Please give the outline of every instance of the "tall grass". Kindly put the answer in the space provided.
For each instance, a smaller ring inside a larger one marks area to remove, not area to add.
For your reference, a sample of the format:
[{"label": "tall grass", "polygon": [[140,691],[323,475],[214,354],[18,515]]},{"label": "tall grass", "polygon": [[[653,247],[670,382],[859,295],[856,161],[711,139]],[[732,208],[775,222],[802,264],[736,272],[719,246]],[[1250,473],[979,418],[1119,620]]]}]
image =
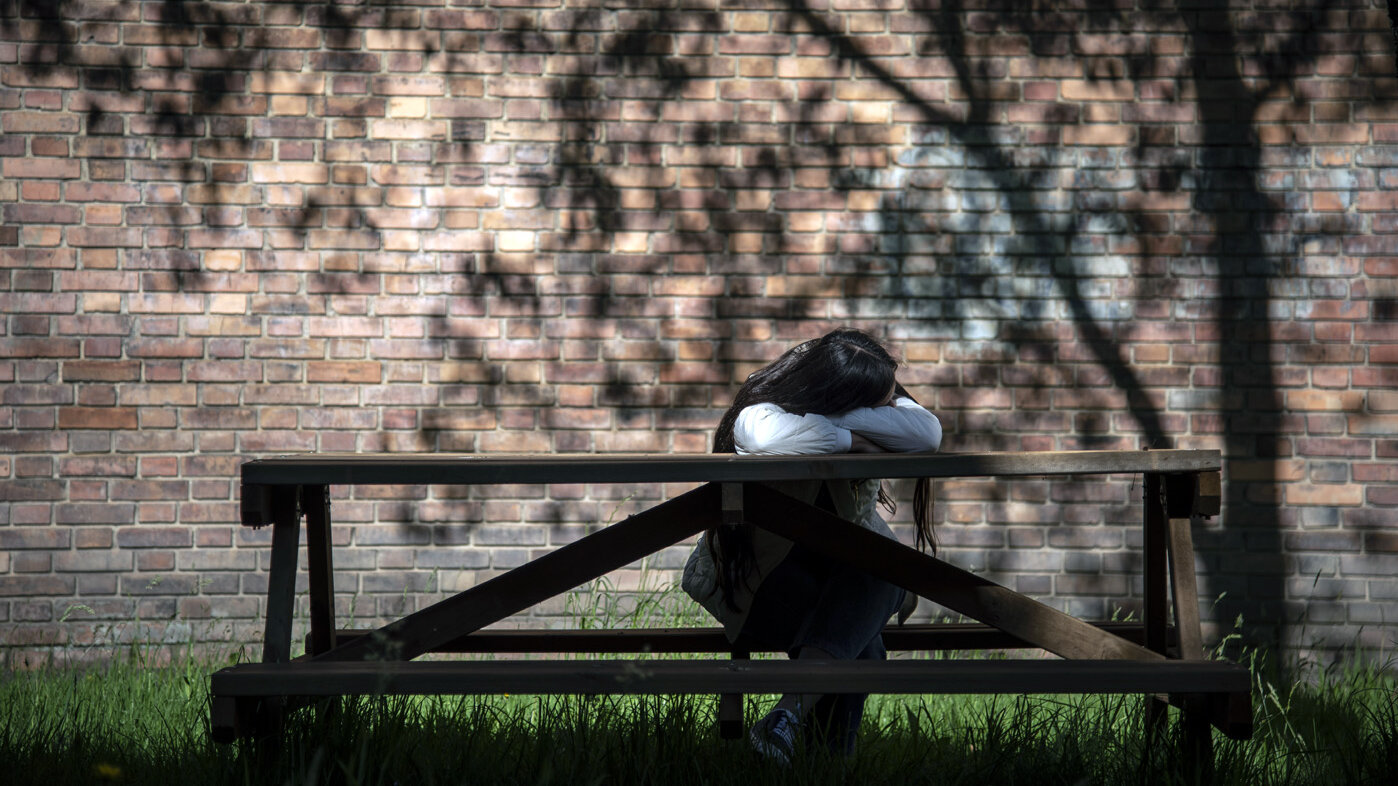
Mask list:
[{"label": "tall grass", "polygon": [[[191,661],[174,668],[147,669],[125,662],[90,671],[11,672],[0,683],[0,769],[7,783],[356,784],[553,783],[948,783],[1174,783],[1180,780],[1172,739],[1153,739],[1144,728],[1141,697],[972,696],[879,697],[872,700],[857,754],[843,761],[812,747],[788,771],[755,759],[743,742],[724,742],[714,734],[714,701],[708,697],[374,697],[345,700],[292,715],[278,743],[218,745],[208,741],[207,668]],[[1391,784],[1398,781],[1398,716],[1393,675],[1375,668],[1354,667],[1278,692],[1280,703],[1258,701],[1258,738],[1245,744],[1217,738],[1217,782],[1236,784]],[[749,720],[755,719],[768,703],[761,696],[748,702]]]},{"label": "tall grass", "polygon": [[[120,783],[143,784],[471,784],[475,783],[600,784],[924,783],[929,784],[1170,784],[1184,781],[1174,738],[1148,733],[1142,696],[888,696],[871,698],[857,753],[844,760],[812,746],[788,769],[757,760],[744,742],[718,739],[714,697],[537,697],[365,697],[340,700],[295,712],[275,739],[224,746],[209,741],[208,674],[223,665],[186,657],[169,667],[154,668],[138,654],[93,669],[0,673],[0,782],[16,784]],[[1215,734],[1216,783],[1284,785],[1398,784],[1398,677],[1364,657],[1293,681],[1260,653],[1244,653],[1254,675],[1255,740],[1235,743]],[[694,609],[666,588],[620,592],[604,579],[569,601],[574,623],[582,627],[693,624]],[[769,707],[773,697],[749,697],[746,711],[751,723]]]}]

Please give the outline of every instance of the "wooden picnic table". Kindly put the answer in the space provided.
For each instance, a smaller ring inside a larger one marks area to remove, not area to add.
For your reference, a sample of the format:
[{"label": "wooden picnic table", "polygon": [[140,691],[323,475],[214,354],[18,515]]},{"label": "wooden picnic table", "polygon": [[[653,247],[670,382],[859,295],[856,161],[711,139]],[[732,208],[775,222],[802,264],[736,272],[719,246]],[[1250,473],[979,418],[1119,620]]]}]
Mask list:
[{"label": "wooden picnic table", "polygon": [[[1251,736],[1250,681],[1246,670],[1231,663],[1203,660],[1190,522],[1218,513],[1220,454],[1209,449],[955,454],[852,454],[801,456],[606,454],[569,455],[309,454],[249,461],[242,466],[242,524],[273,527],[263,662],[229,667],[211,676],[214,737],[226,741],[248,733],[304,697],[370,694],[585,693],[720,693],[720,723],[728,737],[741,729],[741,694],[799,692],[918,693],[1158,693],[1152,713],[1163,718],[1166,701],[1181,707],[1189,755],[1212,765],[1209,724],[1238,739]],[[488,626],[717,525],[760,527],[831,558],[843,560],[977,622],[889,627],[884,637],[890,650],[952,650],[1034,647],[1062,657],[1027,660],[752,661],[714,629],[604,631],[484,630]],[[780,493],[764,482],[825,479],[1086,476],[1143,475],[1143,618],[1135,622],[1087,622]],[[332,574],[330,486],[356,484],[550,484],[703,484],[371,632],[336,630]],[[414,662],[420,654],[448,652],[727,652],[733,659],[471,660]],[[301,518],[306,520],[310,613],[306,656],[291,659],[292,625]]]}]

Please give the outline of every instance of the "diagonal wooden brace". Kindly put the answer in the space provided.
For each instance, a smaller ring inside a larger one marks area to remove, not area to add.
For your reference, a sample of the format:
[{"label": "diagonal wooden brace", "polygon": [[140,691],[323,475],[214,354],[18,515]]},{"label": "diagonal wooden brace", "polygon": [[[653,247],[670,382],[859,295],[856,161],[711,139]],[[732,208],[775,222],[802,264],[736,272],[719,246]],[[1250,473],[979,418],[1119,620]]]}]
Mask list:
[{"label": "diagonal wooden brace", "polygon": [[1168,545],[1176,627],[1179,633],[1180,657],[1186,660],[1199,660],[1204,659],[1192,536],[1192,519],[1173,518],[1168,521]]},{"label": "diagonal wooden brace", "polygon": [[761,485],[745,484],[744,506],[747,520],[753,525],[800,544],[834,560],[845,562],[969,617],[985,623],[1067,659],[1092,659],[1163,660],[1162,656],[1002,586]]},{"label": "diagonal wooden brace", "polygon": [[716,484],[707,484],[562,547],[535,560],[392,623],[367,636],[342,644],[314,658],[319,661],[409,660],[463,636],[644,557],[716,524],[719,512],[719,490]]}]

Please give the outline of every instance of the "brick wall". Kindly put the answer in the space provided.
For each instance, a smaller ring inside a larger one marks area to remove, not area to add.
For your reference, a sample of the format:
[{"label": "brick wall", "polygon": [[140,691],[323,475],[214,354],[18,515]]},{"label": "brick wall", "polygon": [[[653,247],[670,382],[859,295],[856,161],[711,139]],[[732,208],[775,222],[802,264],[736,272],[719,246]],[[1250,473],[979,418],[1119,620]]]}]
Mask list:
[{"label": "brick wall", "polygon": [[[1205,609],[1214,640],[1241,615],[1248,636],[1297,648],[1390,647],[1398,627],[1398,109],[1392,34],[1380,2],[1056,2],[1026,13],[1015,3],[906,0],[409,0],[377,2],[2,2],[0,7],[0,639],[13,663],[92,658],[113,642],[251,642],[259,639],[268,535],[238,528],[236,468],[247,458],[293,451],[702,451],[737,380],[788,345],[846,323],[883,335],[906,362],[905,381],[944,421],[950,451],[1203,446],[1226,453],[1225,513],[1197,534]],[[563,487],[468,491],[420,487],[335,490],[341,614],[372,620],[470,584],[654,499],[659,490]],[[1138,486],[1121,483],[945,483],[939,490],[943,543],[950,558],[1073,611],[1102,616],[1137,606]],[[559,600],[523,622],[548,625],[569,610]],[[650,565],[663,580],[685,554],[678,547]]]}]

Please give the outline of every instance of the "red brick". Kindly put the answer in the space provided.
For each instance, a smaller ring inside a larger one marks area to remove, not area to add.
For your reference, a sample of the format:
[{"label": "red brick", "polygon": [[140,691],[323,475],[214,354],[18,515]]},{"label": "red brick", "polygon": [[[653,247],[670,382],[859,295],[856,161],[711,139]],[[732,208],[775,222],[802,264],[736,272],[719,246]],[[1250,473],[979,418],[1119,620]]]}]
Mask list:
[{"label": "red brick", "polygon": [[129,523],[134,520],[135,510],[133,504],[122,502],[104,502],[100,503],[71,503],[55,505],[54,514],[55,522],[61,525],[109,525]]},{"label": "red brick", "polygon": [[26,338],[24,339],[0,339],[0,358],[55,358],[76,357],[80,355],[80,342],[75,339],[52,339]]},{"label": "red brick", "polygon": [[[71,576],[41,575],[27,575],[25,576],[0,576],[0,596],[13,597],[71,596],[74,591],[75,578]],[[12,645],[22,643],[26,635],[32,637],[41,632],[44,628],[16,627],[15,632],[5,643]],[[53,629],[54,639],[32,643],[62,643],[61,629]]]},{"label": "red brick", "polygon": [[140,364],[136,361],[67,361],[62,366],[63,379],[68,382],[87,381],[134,381],[140,379]]},{"label": "red brick", "polygon": [[308,382],[352,383],[378,384],[382,379],[381,364],[376,362],[310,362],[306,364]]},{"label": "red brick", "polygon": [[134,429],[138,427],[137,410],[129,407],[64,407],[59,410],[58,427],[62,429]]},{"label": "red brick", "polygon": [[242,361],[224,360],[222,361],[194,362],[187,365],[186,378],[192,382],[206,381],[211,382],[228,382],[243,381],[254,382],[263,380],[263,367],[261,362],[253,361]]},{"label": "red brick", "polygon": [[141,246],[143,242],[141,230],[132,228],[104,227],[95,228],[87,227],[74,227],[65,231],[69,246],[95,248],[136,248]]},{"label": "red brick", "polygon": [[1063,143],[1068,145],[1121,146],[1131,144],[1133,137],[1132,128],[1128,126],[1100,124],[1101,125],[1074,125],[1065,127],[1062,132]]},{"label": "red brick", "polygon": [[750,55],[754,54],[777,55],[787,54],[792,51],[793,39],[785,35],[761,35],[745,34],[721,36],[718,41],[718,49],[720,54],[743,54]]},{"label": "red brick", "polygon": [[63,481],[46,478],[29,478],[7,479],[4,484],[0,484],[0,500],[8,501],[57,500],[63,499],[66,491]]},{"label": "red brick", "polygon": [[6,178],[63,179],[75,179],[81,176],[81,162],[72,159],[6,158],[0,164],[0,173]]},{"label": "red brick", "polygon": [[84,551],[58,552],[54,558],[54,570],[62,573],[85,572],[127,572],[131,570],[134,562],[131,552],[85,550]]},{"label": "red brick", "polygon": [[175,480],[167,481],[145,480],[114,480],[109,483],[109,495],[112,500],[181,500],[188,497],[188,482]]},{"label": "red brick", "polygon": [[76,307],[76,295],[71,294],[9,293],[0,293],[0,313],[11,314],[36,313],[72,313]]},{"label": "red brick", "polygon": [[191,529],[183,527],[123,527],[116,530],[117,545],[121,548],[188,548],[192,543]]},{"label": "red brick", "polygon": [[180,427],[186,429],[248,430],[257,428],[257,411],[241,408],[205,407],[181,411],[180,416]]},{"label": "red brick", "polygon": [[81,214],[77,207],[63,205],[39,204],[4,205],[3,215],[6,222],[16,224],[75,224],[81,220]]},{"label": "red brick", "polygon": [[119,456],[111,457],[103,456],[101,457],[78,457],[62,459],[60,463],[60,474],[67,477],[88,475],[103,476],[135,476],[137,463],[135,457],[125,456]]},{"label": "red brick", "polygon": [[307,277],[306,282],[306,289],[307,293],[372,294],[378,294],[380,290],[380,277],[375,275],[357,274],[314,274]]}]

